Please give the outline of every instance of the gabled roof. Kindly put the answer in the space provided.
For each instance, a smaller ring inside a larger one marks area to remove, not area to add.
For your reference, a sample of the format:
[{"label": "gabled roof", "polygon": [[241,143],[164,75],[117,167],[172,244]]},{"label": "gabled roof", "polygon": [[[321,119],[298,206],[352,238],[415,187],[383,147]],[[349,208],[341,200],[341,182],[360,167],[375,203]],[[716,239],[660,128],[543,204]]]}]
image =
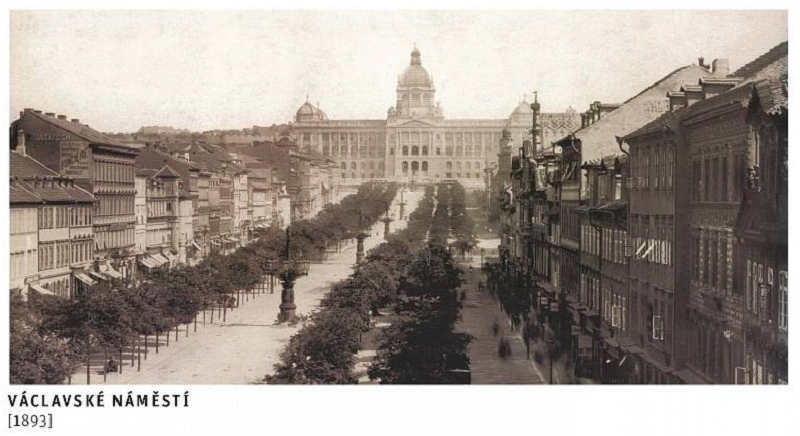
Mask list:
[{"label": "gabled roof", "polygon": [[58,173],[48,168],[30,156],[19,153],[15,151],[11,151],[10,156],[10,176],[14,177],[27,178],[53,176],[58,176]]},{"label": "gabled roof", "polygon": [[126,144],[112,139],[102,133],[91,128],[88,125],[66,119],[60,119],[54,116],[45,115],[29,109],[25,111],[25,116],[33,116],[69,132],[89,142],[94,144],[111,145],[117,147],[132,148]]},{"label": "gabled roof", "polygon": [[162,169],[157,172],[154,177],[161,177],[178,178],[181,176],[173,170],[171,169],[169,165],[165,165]]},{"label": "gabled roof", "polygon": [[754,60],[735,71],[729,76],[734,77],[740,77],[744,78],[753,76],[770,65],[782,58],[788,57],[788,41],[784,41]]},{"label": "gabled roof", "polygon": [[10,204],[38,203],[42,203],[42,200],[36,195],[27,189],[26,185],[22,182],[18,180],[10,180]]}]

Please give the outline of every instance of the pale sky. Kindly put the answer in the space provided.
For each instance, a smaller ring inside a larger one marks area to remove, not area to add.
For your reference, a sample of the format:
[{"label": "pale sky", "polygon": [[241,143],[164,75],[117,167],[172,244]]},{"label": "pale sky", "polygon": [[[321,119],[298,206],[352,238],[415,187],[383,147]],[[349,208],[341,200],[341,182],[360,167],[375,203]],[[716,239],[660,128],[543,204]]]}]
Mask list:
[{"label": "pale sky", "polygon": [[586,110],[592,101],[622,102],[675,69],[704,57],[709,64],[714,58],[729,58],[731,72],[788,38],[787,13],[780,11],[649,11],[633,12],[564,11],[366,12],[320,11],[242,12],[38,11],[11,13],[10,106],[12,120],[26,107],[68,115],[103,131],[133,131],[144,125],[165,125],[193,130],[232,129],[289,122],[306,98],[321,105],[331,119],[385,119],[387,109],[394,103],[397,77],[408,64],[414,42],[420,48],[423,65],[433,77],[446,118],[506,118],[526,93],[538,90],[543,111]]}]

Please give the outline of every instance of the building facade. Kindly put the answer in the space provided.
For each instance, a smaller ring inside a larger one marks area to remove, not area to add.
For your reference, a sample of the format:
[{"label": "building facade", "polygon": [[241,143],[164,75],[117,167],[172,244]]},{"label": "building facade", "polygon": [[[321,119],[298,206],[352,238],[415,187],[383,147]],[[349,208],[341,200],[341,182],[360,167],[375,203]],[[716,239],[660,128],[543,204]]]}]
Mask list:
[{"label": "building facade", "polygon": [[[508,129],[517,147],[529,137],[532,112],[529,103],[523,102],[505,119],[446,119],[442,107],[435,100],[436,88],[430,75],[422,65],[420,51],[415,47],[411,54],[410,64],[398,78],[395,104],[389,108],[385,120],[332,120],[318,107],[306,101],[297,111],[291,130],[301,150],[312,150],[334,159],[336,170],[332,175],[336,185],[357,185],[372,178],[424,183],[447,179],[457,179],[467,187],[484,187],[484,169],[494,167],[503,129]],[[562,113],[540,113],[540,144],[546,144],[571,132],[579,123],[579,117],[573,109]]]}]

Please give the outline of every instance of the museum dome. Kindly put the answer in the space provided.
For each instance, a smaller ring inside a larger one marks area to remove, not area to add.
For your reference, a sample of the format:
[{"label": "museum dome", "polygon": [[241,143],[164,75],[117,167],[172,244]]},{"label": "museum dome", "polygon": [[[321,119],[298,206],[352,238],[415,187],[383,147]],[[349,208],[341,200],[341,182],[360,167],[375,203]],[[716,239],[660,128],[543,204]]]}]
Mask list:
[{"label": "museum dome", "polygon": [[327,120],[326,114],[320,109],[311,104],[311,103],[307,101],[296,111],[296,122],[305,121],[316,121]]},{"label": "museum dome", "polygon": [[411,53],[411,59],[410,64],[404,71],[400,77],[398,83],[399,88],[400,87],[433,88],[432,80],[429,74],[421,64],[420,53],[416,46]]}]

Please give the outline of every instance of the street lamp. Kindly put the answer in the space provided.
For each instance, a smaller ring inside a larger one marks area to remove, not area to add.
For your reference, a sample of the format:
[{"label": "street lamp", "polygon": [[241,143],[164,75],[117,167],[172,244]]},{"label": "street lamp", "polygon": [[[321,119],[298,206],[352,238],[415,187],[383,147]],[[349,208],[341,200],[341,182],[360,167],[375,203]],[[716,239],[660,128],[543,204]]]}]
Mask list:
[{"label": "street lamp", "polygon": [[289,227],[286,228],[286,240],[285,247],[278,260],[267,262],[269,271],[274,274],[280,277],[282,284],[280,311],[277,323],[290,322],[296,320],[296,305],[294,302],[294,284],[297,278],[303,276],[307,276],[310,266],[310,261],[299,259],[292,259],[290,245],[291,232]]},{"label": "street lamp", "polygon": [[547,349],[550,364],[549,367],[549,383],[552,384],[553,382],[553,355],[555,352],[555,339],[551,336],[546,339]]}]

